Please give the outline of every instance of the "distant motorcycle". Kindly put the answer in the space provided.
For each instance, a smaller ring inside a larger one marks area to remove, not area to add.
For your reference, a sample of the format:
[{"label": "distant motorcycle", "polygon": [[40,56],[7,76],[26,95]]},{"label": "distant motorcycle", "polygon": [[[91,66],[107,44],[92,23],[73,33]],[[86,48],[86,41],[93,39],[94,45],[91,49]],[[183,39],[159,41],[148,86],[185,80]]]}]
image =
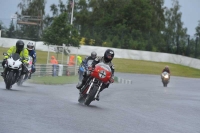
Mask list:
[{"label": "distant motorcycle", "polygon": [[83,74],[88,70],[88,65],[89,67],[92,63],[92,60],[89,60],[87,63],[83,61],[79,67],[78,73],[79,75],[79,82],[81,82],[83,78]]},{"label": "distant motorcycle", "polygon": [[88,68],[87,64],[82,63],[79,67],[78,74],[79,78],[79,82],[81,82],[83,78],[83,74],[87,71],[87,66]]},{"label": "distant motorcycle", "polygon": [[[18,79],[19,79],[19,75],[21,74],[22,66],[23,65],[22,60],[19,54],[15,53],[13,54],[11,54],[7,60],[7,61],[4,67],[5,67],[6,71],[6,73],[4,77],[4,81],[6,85],[6,89],[11,89],[13,84],[15,84]],[[3,53],[4,56],[8,55],[7,53]]]},{"label": "distant motorcycle", "polygon": [[32,69],[32,64],[33,58],[30,56],[29,55],[28,66],[25,66],[25,73],[27,73],[20,76],[18,82],[17,80],[17,85],[20,86],[24,83],[22,82],[25,82],[27,80],[31,73]]},{"label": "distant motorcycle", "polygon": [[95,101],[99,92],[100,94],[100,91],[103,85],[108,84],[110,80],[111,76],[112,75],[111,70],[109,66],[103,63],[98,63],[97,65],[96,63],[94,70],[90,71],[92,72],[87,71],[88,75],[90,75],[90,76],[83,87],[81,89],[79,94],[79,98],[78,99],[79,103],[83,103],[88,106],[94,99]]},{"label": "distant motorcycle", "polygon": [[161,75],[162,82],[164,87],[168,87],[167,86],[169,82],[170,76],[168,72],[163,72]]}]

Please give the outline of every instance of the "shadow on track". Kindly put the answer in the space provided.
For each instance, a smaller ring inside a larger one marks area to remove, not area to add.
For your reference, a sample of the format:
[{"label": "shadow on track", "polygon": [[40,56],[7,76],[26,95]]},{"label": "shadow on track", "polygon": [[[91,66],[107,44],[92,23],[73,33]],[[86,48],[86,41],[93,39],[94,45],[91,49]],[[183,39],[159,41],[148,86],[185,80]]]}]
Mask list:
[{"label": "shadow on track", "polygon": [[94,105],[90,105],[88,106],[83,104],[85,103],[76,103],[79,105],[86,108],[99,109],[105,109],[98,106]]},{"label": "shadow on track", "polygon": [[9,90],[4,88],[0,88],[1,90],[8,91],[23,91],[21,90],[13,89],[9,89]]}]

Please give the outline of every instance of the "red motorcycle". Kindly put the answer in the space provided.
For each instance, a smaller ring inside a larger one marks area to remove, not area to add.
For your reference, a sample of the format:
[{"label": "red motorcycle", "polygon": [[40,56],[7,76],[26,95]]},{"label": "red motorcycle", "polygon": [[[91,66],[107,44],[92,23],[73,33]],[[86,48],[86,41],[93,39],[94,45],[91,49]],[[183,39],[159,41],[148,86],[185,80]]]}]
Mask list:
[{"label": "red motorcycle", "polygon": [[105,85],[110,83],[110,79],[112,74],[109,66],[101,62],[101,63],[96,64],[94,69],[90,72],[88,74],[90,75],[84,86],[81,88],[79,97],[78,99],[79,103],[83,103],[88,106],[93,100],[96,100],[97,96],[100,92],[101,88]]}]

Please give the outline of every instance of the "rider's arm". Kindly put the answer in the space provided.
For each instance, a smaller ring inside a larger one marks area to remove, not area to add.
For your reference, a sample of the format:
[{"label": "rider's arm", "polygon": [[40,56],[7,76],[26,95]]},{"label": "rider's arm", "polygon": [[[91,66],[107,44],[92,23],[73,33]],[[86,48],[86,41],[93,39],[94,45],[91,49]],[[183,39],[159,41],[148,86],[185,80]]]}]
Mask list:
[{"label": "rider's arm", "polygon": [[88,57],[86,57],[82,62],[81,64],[86,65],[87,63]]},{"label": "rider's arm", "polygon": [[110,67],[112,72],[112,75],[110,81],[112,84],[114,81],[114,75],[115,69],[113,64],[112,63],[111,61]]},{"label": "rider's arm", "polygon": [[4,56],[4,59],[6,59],[11,55],[13,51],[15,46],[13,46],[9,48],[7,52],[8,55]]},{"label": "rider's arm", "polygon": [[33,60],[33,64],[35,64],[37,60],[36,57],[36,53],[37,52],[33,51],[33,55],[32,56]]},{"label": "rider's arm", "polygon": [[98,58],[95,58],[91,65],[94,69],[95,65],[99,63],[100,61],[101,60],[97,57]]},{"label": "rider's arm", "polygon": [[112,72],[112,76],[114,76],[115,69],[113,63],[110,67]]},{"label": "rider's arm", "polygon": [[27,49],[23,49],[25,50],[20,53],[23,53],[23,63],[27,64],[29,59],[29,53]]}]

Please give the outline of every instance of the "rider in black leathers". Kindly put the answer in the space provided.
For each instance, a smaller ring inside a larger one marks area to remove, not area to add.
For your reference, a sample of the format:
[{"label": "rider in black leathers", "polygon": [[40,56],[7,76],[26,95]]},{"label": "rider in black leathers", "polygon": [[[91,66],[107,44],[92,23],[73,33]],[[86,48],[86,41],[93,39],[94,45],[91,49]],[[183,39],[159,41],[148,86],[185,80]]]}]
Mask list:
[{"label": "rider in black leathers", "polygon": [[92,55],[87,57],[82,61],[82,65],[83,63],[86,64],[90,61],[91,61],[92,63],[97,56],[97,54],[94,50],[91,54]]},{"label": "rider in black leathers", "polygon": [[[92,63],[92,65],[88,67],[88,70],[90,70],[94,69],[95,65],[99,63],[100,62],[102,62],[110,66],[112,72],[112,76],[110,80],[111,83],[115,82],[114,81],[114,66],[112,62],[111,62],[114,57],[114,51],[110,49],[107,49],[104,54],[104,56],[100,58],[96,58]],[[87,76],[84,76],[84,77],[81,84],[79,85],[77,85],[77,89],[81,89],[84,85],[89,77],[90,76],[85,75]],[[104,89],[109,87],[109,84],[107,84],[103,86],[102,87],[101,89],[100,92]],[[99,93],[96,99],[99,100]]]}]

